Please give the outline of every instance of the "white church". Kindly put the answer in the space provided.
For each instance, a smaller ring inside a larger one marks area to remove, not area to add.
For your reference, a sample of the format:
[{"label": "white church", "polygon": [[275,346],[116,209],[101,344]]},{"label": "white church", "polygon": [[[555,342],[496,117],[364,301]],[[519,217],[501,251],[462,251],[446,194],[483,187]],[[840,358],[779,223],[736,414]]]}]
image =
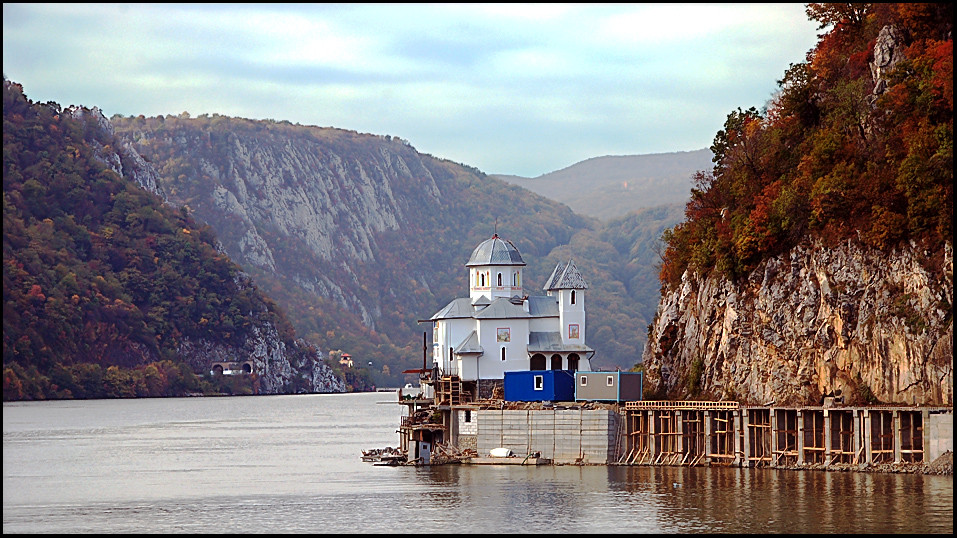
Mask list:
[{"label": "white church", "polygon": [[488,398],[496,386],[501,387],[506,371],[553,370],[589,371],[594,350],[585,344],[585,292],[587,284],[571,260],[556,267],[544,286],[546,296],[527,296],[523,290],[523,268],[525,264],[517,248],[510,242],[499,237],[497,233],[475,248],[468,262],[469,295],[452,301],[429,319],[433,324],[433,377],[437,379],[453,376],[461,381],[463,389],[480,398]]}]

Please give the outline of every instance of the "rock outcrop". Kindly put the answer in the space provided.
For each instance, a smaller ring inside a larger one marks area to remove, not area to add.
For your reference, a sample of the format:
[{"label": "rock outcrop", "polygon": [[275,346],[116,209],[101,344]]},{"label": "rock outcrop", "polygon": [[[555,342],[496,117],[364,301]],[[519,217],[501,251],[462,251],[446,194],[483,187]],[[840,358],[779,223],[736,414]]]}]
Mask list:
[{"label": "rock outcrop", "polygon": [[664,293],[642,359],[651,385],[662,397],[732,399],[752,404],[819,405],[825,395],[844,396],[846,403],[891,403],[913,405],[953,405],[953,244],[947,244],[943,252],[926,252],[913,245],[890,253],[871,251],[850,240],[833,249],[809,240],[787,253],[765,261],[739,283],[712,274],[701,276],[686,271],[679,288]]},{"label": "rock outcrop", "polygon": [[149,163],[134,149],[129,141],[121,137],[117,137],[112,123],[106,118],[98,107],[89,108],[76,106],[70,106],[64,112],[76,119],[90,123],[97,128],[91,130],[93,135],[87,141],[94,150],[96,158],[119,175],[134,181],[146,190],[159,196],[164,200],[168,199],[159,182],[159,175],[155,168]]},{"label": "rock outcrop", "polygon": [[[375,329],[384,305],[362,290],[363,284],[355,268],[361,264],[378,264],[379,238],[382,232],[401,230],[403,224],[417,219],[424,207],[439,205],[440,192],[428,161],[400,139],[329,129],[317,135],[307,127],[284,129],[282,125],[247,124],[242,121],[221,118],[204,127],[151,129],[129,121],[124,134],[139,147],[165,148],[190,165],[189,179],[181,182],[172,177],[170,200],[177,205],[186,205],[215,229],[230,257],[248,270],[278,275],[316,297],[329,298],[346,310],[358,313],[364,325]],[[217,128],[216,121],[233,122],[229,130]],[[278,245],[297,252],[293,257],[277,250]]]},{"label": "rock outcrop", "polygon": [[184,340],[177,351],[197,371],[208,370],[210,363],[231,361],[238,357],[244,357],[253,360],[254,371],[259,381],[260,393],[273,394],[295,392],[336,393],[346,392],[346,383],[325,364],[319,351],[310,352],[308,345],[301,340],[294,341],[292,350],[281,340],[275,326],[254,327],[250,337],[238,348],[218,342]]}]

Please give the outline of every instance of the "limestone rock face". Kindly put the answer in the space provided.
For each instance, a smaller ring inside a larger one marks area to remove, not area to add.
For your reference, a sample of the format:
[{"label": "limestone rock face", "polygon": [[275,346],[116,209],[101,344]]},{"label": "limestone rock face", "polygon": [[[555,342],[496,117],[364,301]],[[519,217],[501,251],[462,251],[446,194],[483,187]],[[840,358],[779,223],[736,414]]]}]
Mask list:
[{"label": "limestone rock face", "polygon": [[168,200],[159,182],[159,175],[153,166],[149,163],[135,150],[127,139],[116,136],[113,124],[106,118],[98,107],[89,108],[73,106],[65,109],[65,113],[79,120],[91,123],[97,127],[93,131],[93,136],[88,141],[95,152],[95,157],[119,175],[131,179],[148,191],[160,196],[164,200]]},{"label": "limestone rock face", "polygon": [[874,96],[882,94],[887,90],[887,74],[903,59],[904,39],[899,30],[894,26],[885,26],[880,31],[873,50],[874,57],[870,65],[872,78],[875,84],[873,91]]},{"label": "limestone rock face", "polygon": [[229,257],[245,268],[276,275],[316,297],[327,298],[360,316],[363,324],[374,329],[384,307],[365,290],[355,266],[380,264],[378,238],[384,232],[398,232],[405,223],[414,222],[424,207],[439,205],[440,193],[433,170],[422,156],[401,139],[330,129],[316,135],[317,130],[239,125],[227,130],[213,127],[153,130],[133,125],[124,134],[138,147],[166,148],[191,167],[178,180],[166,162],[171,204],[187,206],[215,229]]},{"label": "limestone rock face", "polygon": [[251,336],[240,346],[232,346],[204,341],[193,341],[187,338],[183,340],[178,351],[196,371],[208,370],[210,365],[214,362],[235,360],[236,356],[251,359],[260,384],[260,392],[264,394],[275,394],[292,392],[289,387],[296,386],[300,387],[299,392],[330,393],[339,393],[346,392],[345,382],[334,374],[318,352],[310,355],[303,341],[295,341],[294,346],[298,349],[289,349],[280,338],[277,329],[269,324],[261,327],[254,327]]},{"label": "limestone rock face", "polygon": [[851,240],[833,249],[816,242],[805,242],[785,254],[768,260],[737,284],[720,276],[685,273],[680,287],[663,294],[643,357],[648,379],[661,395],[736,400],[752,404],[819,405],[824,394],[842,395],[848,403],[889,403],[927,405],[953,405],[953,274],[952,243],[941,252],[924,252],[913,246],[889,253],[867,250]]}]

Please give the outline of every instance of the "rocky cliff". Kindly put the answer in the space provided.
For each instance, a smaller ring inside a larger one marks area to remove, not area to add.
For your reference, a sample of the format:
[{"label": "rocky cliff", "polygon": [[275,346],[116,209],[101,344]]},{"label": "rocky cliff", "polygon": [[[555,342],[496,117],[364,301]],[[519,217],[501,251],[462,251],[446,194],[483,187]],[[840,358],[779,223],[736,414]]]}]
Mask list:
[{"label": "rocky cliff", "polygon": [[701,276],[686,271],[679,287],[664,293],[642,358],[651,386],[661,397],[731,399],[754,404],[819,405],[825,395],[843,396],[846,403],[884,403],[928,405],[953,405],[953,261],[952,242],[940,252],[928,252],[913,245],[887,253],[870,250],[851,240],[833,248],[808,240],[782,255],[766,260],[739,283],[712,274]]},{"label": "rocky cliff", "polygon": [[[186,206],[215,228],[229,256],[248,269],[282,276],[313,296],[329,298],[342,307],[358,314],[366,325],[374,329],[383,311],[382,303],[363,290],[357,266],[377,262],[382,232],[397,231],[401,223],[416,219],[423,207],[439,205],[439,190],[427,159],[398,139],[329,129],[318,135],[306,128],[287,128],[282,124],[255,123],[217,117],[212,123],[182,122],[173,128],[171,119],[158,124],[125,121],[125,134],[162,166],[172,202]],[[174,156],[174,162],[162,160],[167,151]]]}]

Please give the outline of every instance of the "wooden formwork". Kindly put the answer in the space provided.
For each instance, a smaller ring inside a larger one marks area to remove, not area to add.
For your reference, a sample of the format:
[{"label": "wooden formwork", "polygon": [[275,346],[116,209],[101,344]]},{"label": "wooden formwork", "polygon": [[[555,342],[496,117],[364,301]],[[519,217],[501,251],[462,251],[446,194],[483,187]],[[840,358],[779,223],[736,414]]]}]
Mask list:
[{"label": "wooden formwork", "polygon": [[773,464],[772,445],[771,409],[749,409],[747,415],[747,450],[745,455],[748,461],[754,466],[765,466]]},{"label": "wooden formwork", "polygon": [[823,410],[801,410],[801,417],[803,420],[802,452],[803,456],[803,463],[812,464],[821,464],[825,463],[825,454],[826,450],[825,437],[825,419]]},{"label": "wooden formwork", "polygon": [[632,465],[639,465],[649,463],[651,456],[651,449],[649,441],[649,434],[650,430],[649,417],[645,411],[637,410],[626,410],[626,421],[627,425],[625,455],[621,463]]},{"label": "wooden formwork", "polygon": [[798,445],[798,411],[795,409],[774,409],[774,417],[775,441],[773,453],[774,455],[774,464],[788,466],[798,463],[799,454]]},{"label": "wooden formwork", "polygon": [[855,434],[854,412],[850,410],[835,410],[831,409],[828,415],[830,439],[827,454],[829,464],[839,463],[844,464],[858,464],[858,444],[855,440],[860,437]]},{"label": "wooden formwork", "polygon": [[705,456],[706,439],[705,436],[705,411],[697,410],[687,410],[682,412],[681,420],[682,422],[682,446],[684,454],[683,463],[690,466],[694,466],[701,462]]},{"label": "wooden formwork", "polygon": [[681,443],[680,415],[674,410],[652,410],[653,425],[652,438],[652,445],[655,465],[676,465],[682,463],[684,459]]},{"label": "wooden formwork", "polygon": [[874,464],[889,463],[894,463],[894,440],[895,434],[893,426],[894,419],[894,415],[893,411],[887,410],[870,410],[868,414],[870,425],[870,432],[869,461]]},{"label": "wooden formwork", "polygon": [[731,465],[735,459],[735,435],[734,412],[725,410],[713,410],[708,412],[709,430],[706,451],[706,456],[712,464],[723,465]]},{"label": "wooden formwork", "polygon": [[925,421],[928,411],[917,408],[882,407],[856,408],[827,406],[788,408],[715,406],[715,402],[675,402],[670,410],[661,402],[638,402],[625,405],[624,451],[618,459],[619,463],[641,465],[685,465],[774,466],[888,464],[924,462],[926,457]]},{"label": "wooden formwork", "polygon": [[923,416],[921,411],[899,411],[900,434],[899,436],[901,445],[900,452],[900,459],[904,462],[924,462],[923,447]]}]

